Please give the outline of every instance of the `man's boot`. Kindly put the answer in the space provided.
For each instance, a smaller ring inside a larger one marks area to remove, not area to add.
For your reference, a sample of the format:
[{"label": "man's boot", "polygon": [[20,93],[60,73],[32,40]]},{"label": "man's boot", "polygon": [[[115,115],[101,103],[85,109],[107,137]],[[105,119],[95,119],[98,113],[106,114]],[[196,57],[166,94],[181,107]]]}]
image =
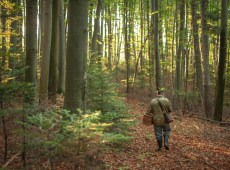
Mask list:
[{"label": "man's boot", "polygon": [[162,149],[162,140],[157,140],[158,146],[158,147],[157,151],[161,151]]},{"label": "man's boot", "polygon": [[165,150],[169,150],[169,146],[168,142],[169,136],[167,135],[168,136],[164,136],[164,144]]}]

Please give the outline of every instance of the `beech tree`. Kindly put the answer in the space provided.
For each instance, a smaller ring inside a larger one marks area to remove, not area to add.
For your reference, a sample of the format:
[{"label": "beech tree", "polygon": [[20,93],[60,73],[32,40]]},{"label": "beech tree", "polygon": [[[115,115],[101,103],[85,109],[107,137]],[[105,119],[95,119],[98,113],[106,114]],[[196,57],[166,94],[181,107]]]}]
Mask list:
[{"label": "beech tree", "polygon": [[156,75],[156,88],[159,89],[157,88],[162,88],[163,84],[162,79],[161,66],[160,62],[159,45],[159,37],[158,22],[159,22],[158,19],[158,12],[159,14],[158,7],[158,0],[153,0],[153,12],[155,13],[154,16],[154,47],[155,55]]},{"label": "beech tree", "polygon": [[227,49],[227,32],[228,6],[228,0],[222,0],[221,3],[221,20],[220,39],[220,48],[219,55],[218,74],[217,85],[216,94],[215,109],[214,116],[214,120],[218,121],[222,121],[223,105],[224,96],[225,82],[226,63]]},{"label": "beech tree", "polygon": [[[25,81],[28,82],[32,83],[35,85],[37,81],[36,78],[37,72],[37,51],[38,53],[37,46],[37,16],[38,12],[37,7],[38,3],[37,0],[27,0],[26,3],[26,68],[27,66],[25,73]],[[34,94],[35,92],[36,88],[35,90],[34,88]]]},{"label": "beech tree", "polygon": [[207,118],[212,118],[213,114],[212,113],[212,101],[210,95],[211,97],[211,84],[210,75],[209,56],[209,40],[208,31],[207,18],[208,0],[201,0],[201,27],[202,31],[201,40],[201,47],[203,59],[204,77],[204,103],[205,113]]},{"label": "beech tree", "polygon": [[49,77],[49,86],[48,84],[49,97],[53,103],[56,103],[56,95],[58,83],[58,63],[60,48],[60,37],[59,39],[60,31],[60,22],[59,18],[60,14],[60,9],[61,1],[63,0],[56,0],[54,1],[53,2],[52,22],[52,32],[51,47],[50,58]]},{"label": "beech tree", "polygon": [[182,73],[181,66],[182,56],[182,52],[184,48],[184,42],[185,34],[184,36],[185,30],[185,0],[180,0],[176,3],[178,3],[178,5],[180,13],[180,18],[179,23],[181,23],[177,25],[179,25],[178,36],[179,34],[179,39],[177,47],[176,64],[176,84],[175,82],[177,92],[178,94],[178,103],[180,107],[181,99],[181,94],[182,86],[182,82],[181,71]]},{"label": "beech tree", "polygon": [[87,32],[88,24],[88,0],[69,0],[68,17],[68,34],[67,47],[66,70],[66,88],[65,93],[64,108],[74,111],[77,109],[83,109],[84,103],[83,99],[85,95],[83,94],[85,86],[84,84],[85,68],[85,63],[87,55],[87,44],[88,30]]},{"label": "beech tree", "polygon": [[50,56],[51,48],[51,44],[52,26],[52,9],[53,1],[49,0],[45,0],[44,2],[43,0],[43,7],[44,9],[42,10],[43,14],[42,14],[44,18],[43,19],[43,24],[42,22],[43,27],[42,29],[43,33],[42,35],[41,54],[42,58],[41,59],[41,68],[40,83],[40,87],[39,92],[40,102],[43,102],[47,100],[48,98],[48,93],[49,75]]},{"label": "beech tree", "polygon": [[10,45],[9,62],[9,66],[14,72],[16,68],[16,63],[17,57],[15,56],[18,56],[19,48],[20,46],[18,45],[19,33],[20,21],[22,20],[16,17],[20,16],[20,7],[21,1],[19,0],[12,0],[12,3],[15,8],[12,12],[11,30],[10,41]]},{"label": "beech tree", "polygon": [[91,43],[92,45],[91,49],[92,49],[91,63],[96,63],[98,59],[99,61],[101,57],[102,56],[98,56],[99,54],[99,44],[100,28],[100,18],[101,14],[102,4],[101,0],[98,0],[96,12],[96,15],[94,21],[94,29]]},{"label": "beech tree", "polygon": [[65,26],[64,13],[63,2],[64,1],[60,0],[59,10],[60,14],[59,21],[60,27],[59,32],[60,30],[60,44],[59,61],[58,63],[59,67],[59,74],[58,89],[58,93],[64,93],[65,91],[65,75],[66,57],[66,33]]},{"label": "beech tree", "polygon": [[194,50],[195,58],[196,76],[196,84],[199,92],[200,98],[201,96],[201,101],[203,101],[203,75],[201,61],[200,43],[199,38],[198,26],[197,21],[196,4],[197,4],[195,0],[191,0],[191,4],[192,18],[193,34]]}]

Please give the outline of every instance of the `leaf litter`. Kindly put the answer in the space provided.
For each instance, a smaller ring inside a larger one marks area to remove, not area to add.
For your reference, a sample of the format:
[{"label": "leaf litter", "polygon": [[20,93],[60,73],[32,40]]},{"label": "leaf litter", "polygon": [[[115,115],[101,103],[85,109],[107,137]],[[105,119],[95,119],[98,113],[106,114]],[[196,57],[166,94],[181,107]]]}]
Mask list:
[{"label": "leaf litter", "polygon": [[141,122],[143,113],[145,113],[148,104],[140,104],[139,100],[131,99],[127,99],[127,102],[130,107],[129,113],[137,117],[137,123],[133,129],[132,134],[134,138],[132,142],[123,146],[124,148],[116,150],[112,147],[106,149],[102,154],[103,161],[106,165],[106,169],[111,170],[115,169],[122,170],[126,169],[129,170],[165,170],[169,169],[210,170],[215,169],[226,170],[230,170],[230,128],[217,125],[217,124],[193,118],[188,115],[179,115],[177,120],[177,113],[175,113],[175,119],[173,123],[171,123],[172,133],[169,141],[170,147],[170,151],[165,151],[159,152],[155,151],[157,145],[153,131],[153,127],[144,125]]}]

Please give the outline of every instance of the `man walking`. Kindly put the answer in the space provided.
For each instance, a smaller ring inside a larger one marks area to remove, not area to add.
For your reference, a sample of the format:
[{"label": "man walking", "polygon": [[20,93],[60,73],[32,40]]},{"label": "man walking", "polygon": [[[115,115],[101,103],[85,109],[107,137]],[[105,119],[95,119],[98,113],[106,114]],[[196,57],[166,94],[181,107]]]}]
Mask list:
[{"label": "man walking", "polygon": [[164,116],[164,112],[168,112],[169,113],[173,111],[170,101],[165,97],[164,98],[164,93],[163,89],[159,89],[157,92],[157,97],[154,98],[150,103],[146,114],[154,116],[153,117],[154,130],[158,145],[158,147],[157,151],[161,151],[162,149],[162,135],[164,138],[164,146],[165,150],[169,150],[169,146],[168,141],[170,136],[171,130],[169,123],[166,123],[165,120]]}]

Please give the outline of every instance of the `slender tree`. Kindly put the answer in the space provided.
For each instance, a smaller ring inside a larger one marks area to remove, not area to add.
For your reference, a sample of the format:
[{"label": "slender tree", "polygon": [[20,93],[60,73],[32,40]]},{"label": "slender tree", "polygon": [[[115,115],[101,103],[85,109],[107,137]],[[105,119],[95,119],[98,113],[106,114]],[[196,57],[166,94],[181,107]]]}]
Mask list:
[{"label": "slender tree", "polygon": [[59,62],[59,75],[58,92],[60,93],[64,93],[65,91],[65,74],[66,58],[66,36],[65,27],[64,14],[64,10],[63,1],[60,1],[59,9],[60,13],[59,21],[60,27],[60,45]]},{"label": "slender tree", "polygon": [[124,40],[125,55],[126,71],[126,93],[129,93],[130,89],[130,82],[129,84],[130,80],[129,81],[130,73],[130,47],[129,30],[129,9],[128,11],[129,7],[129,2],[128,0],[124,0],[124,7],[123,24]]},{"label": "slender tree", "polygon": [[179,39],[176,59],[176,88],[178,95],[178,103],[180,107],[181,102],[181,98],[180,91],[182,90],[182,86],[181,69],[182,51],[184,48],[184,42],[185,34],[184,36],[185,28],[185,0],[180,0],[178,4],[179,6],[180,11],[180,15],[179,34]]},{"label": "slender tree", "polygon": [[85,63],[87,55],[87,51],[88,23],[88,0],[69,0],[68,19],[68,32],[67,49],[66,72],[66,85],[64,105],[65,108],[74,111],[77,109],[83,109],[84,102],[83,99],[84,95],[83,93],[85,85],[84,84],[85,67]]},{"label": "slender tree", "polygon": [[49,87],[48,85],[49,93],[49,97],[53,103],[56,103],[56,95],[58,83],[58,60],[60,49],[60,37],[59,39],[60,31],[59,17],[60,15],[60,10],[61,1],[63,0],[56,0],[54,1],[53,2],[52,21],[52,30],[51,49],[50,58],[49,77]]},{"label": "slender tree", "polygon": [[153,48],[153,29],[154,15],[152,13],[153,8],[151,8],[152,1],[148,0],[147,5],[148,13],[151,13],[151,17],[149,19],[149,15],[147,15],[148,33],[149,42],[148,45],[148,53],[149,59],[148,57],[149,63],[148,62],[149,67],[149,96],[152,96],[153,95],[154,77],[153,79],[154,75],[154,71],[153,67],[154,69]]},{"label": "slender tree", "polygon": [[100,60],[100,57],[98,56],[99,52],[98,49],[99,51],[98,47],[99,43],[98,39],[99,41],[100,31],[100,18],[101,14],[102,4],[101,0],[98,0],[96,12],[96,15],[94,21],[94,28],[92,40],[92,44],[91,42],[92,48],[91,46],[92,52],[91,61],[92,63],[96,62],[97,59]]},{"label": "slender tree", "polygon": [[2,44],[1,47],[2,45],[1,52],[1,66],[0,64],[1,71],[3,71],[6,64],[7,51],[6,38],[7,24],[6,26],[7,16],[8,18],[7,13],[7,8],[3,5],[5,4],[1,5],[1,32],[2,30],[1,43]]},{"label": "slender tree", "polygon": [[[4,73],[5,69],[6,61],[6,55],[7,51],[6,44],[6,36],[4,35],[6,31],[6,27],[7,13],[6,14],[7,9],[5,8],[4,4],[0,4],[1,24],[1,29],[2,33],[1,38],[1,48],[0,65],[0,85],[2,85],[2,77]],[[2,116],[1,119],[3,133],[4,143],[4,156],[3,161],[5,162],[7,161],[8,153],[8,132],[7,132],[5,116]],[[2,96],[3,96],[4,92],[3,90],[0,90],[0,107],[1,111],[3,110],[4,100]]]},{"label": "slender tree", "polygon": [[201,0],[201,26],[202,30],[201,41],[201,47],[203,59],[204,77],[204,103],[205,113],[207,118],[211,118],[213,114],[212,113],[212,108],[211,93],[211,86],[210,75],[209,56],[209,45],[208,29],[207,20],[207,16],[208,0]]},{"label": "slender tree", "polygon": [[217,85],[216,94],[215,109],[214,116],[214,120],[218,121],[222,121],[223,105],[224,98],[225,80],[226,65],[227,47],[227,32],[228,6],[228,0],[222,0],[221,3],[221,20],[220,39],[220,48],[219,55],[218,74]]},{"label": "slender tree", "polygon": [[46,0],[42,3],[44,3],[44,9],[42,10],[44,18],[43,21],[43,26],[42,31],[43,29],[42,38],[42,49],[41,56],[42,54],[41,65],[40,86],[39,92],[40,102],[43,102],[47,100],[48,96],[48,92],[49,76],[50,55],[51,49],[51,44],[52,26],[52,5],[53,1],[51,0]]},{"label": "slender tree", "polygon": [[157,88],[162,88],[163,84],[161,70],[160,58],[159,49],[159,37],[158,22],[159,22],[158,19],[159,12],[158,9],[158,0],[153,0],[153,12],[155,13],[154,16],[154,45],[155,55],[156,75],[156,88],[159,89]]},{"label": "slender tree", "polygon": [[20,21],[17,17],[19,13],[20,2],[17,0],[11,0],[13,7],[14,5],[14,10],[10,13],[12,13],[11,16],[12,17],[11,20],[12,20],[11,23],[11,27],[10,44],[9,61],[9,68],[13,70],[14,72],[16,68],[16,58],[17,52],[20,50],[17,50],[18,36],[19,32],[18,34],[18,29],[19,21]]},{"label": "slender tree", "polygon": [[108,15],[106,22],[107,20],[108,30],[108,67],[110,71],[112,68],[112,60],[113,56],[112,53],[113,55],[112,49],[113,51],[112,44],[113,46],[112,42],[113,44],[112,40],[113,42],[112,26],[112,21],[111,21],[112,19],[110,6],[109,3],[107,7]]},{"label": "slender tree", "polygon": [[[25,73],[25,81],[28,82],[32,83],[35,85],[36,84],[37,64],[37,51],[38,53],[37,46],[37,18],[38,10],[37,6],[38,4],[37,0],[27,0],[26,3],[26,68],[27,66]],[[34,92],[35,94],[35,89]]]},{"label": "slender tree", "polygon": [[196,82],[199,93],[202,101],[203,101],[203,77],[201,61],[200,43],[199,38],[198,26],[197,21],[196,4],[196,0],[191,0],[191,6],[192,18],[193,34],[194,50],[195,58],[196,76]]}]

